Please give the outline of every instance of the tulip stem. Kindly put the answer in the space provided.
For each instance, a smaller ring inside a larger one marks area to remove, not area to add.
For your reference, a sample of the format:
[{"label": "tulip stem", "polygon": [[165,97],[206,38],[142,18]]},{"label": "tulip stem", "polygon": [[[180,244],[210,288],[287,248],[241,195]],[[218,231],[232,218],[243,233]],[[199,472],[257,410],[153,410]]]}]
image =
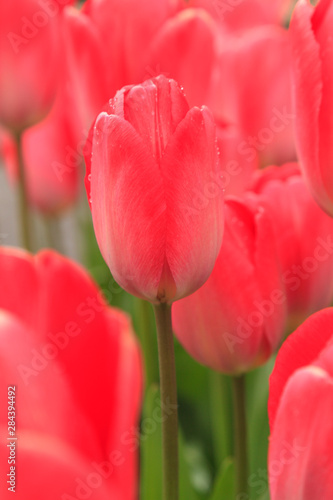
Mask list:
[{"label": "tulip stem", "polygon": [[154,325],[154,320],[152,315],[151,305],[146,301],[142,299],[136,299],[137,319],[138,324],[137,328],[140,338],[145,360],[146,386],[148,391],[152,384],[158,384],[159,380],[159,372],[157,354],[157,343]]},{"label": "tulip stem", "polygon": [[232,377],[233,385],[233,395],[234,417],[234,448],[236,472],[236,496],[246,495],[248,488],[248,467],[247,444],[246,406],[246,398],[245,375]]},{"label": "tulip stem", "polygon": [[21,224],[22,244],[28,251],[32,251],[31,232],[31,224],[29,207],[27,195],[26,178],[24,164],[23,152],[22,139],[22,132],[18,132],[15,136],[16,144],[17,148],[18,170],[18,189],[19,211]]},{"label": "tulip stem", "polygon": [[163,500],[178,500],[178,412],[177,397],[176,374],[174,348],[171,315],[171,306],[163,303],[154,306],[155,318],[156,319],[160,377],[161,402],[162,410],[162,435],[163,457]]}]

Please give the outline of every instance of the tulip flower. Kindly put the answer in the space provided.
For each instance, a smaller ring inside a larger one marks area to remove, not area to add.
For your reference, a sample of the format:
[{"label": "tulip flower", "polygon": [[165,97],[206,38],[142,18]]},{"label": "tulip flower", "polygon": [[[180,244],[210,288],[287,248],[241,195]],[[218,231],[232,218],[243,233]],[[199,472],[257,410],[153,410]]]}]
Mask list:
[{"label": "tulip flower", "polygon": [[295,114],[292,109],[290,75],[291,58],[288,32],[277,26],[262,26],[245,32],[242,37],[227,35],[221,36],[220,51],[218,58],[218,64],[209,93],[209,97],[206,103],[213,112],[216,119],[237,124],[243,132],[245,137],[238,145],[238,151],[248,162],[259,156],[262,165],[278,164],[296,159],[293,130]]},{"label": "tulip flower", "polygon": [[241,32],[245,30],[261,26],[267,24],[280,24],[287,13],[290,6],[296,0],[273,0],[269,2],[265,2],[261,0],[189,0],[189,6],[204,8],[218,20],[224,28],[232,32]]},{"label": "tulip flower", "polygon": [[332,369],[333,357],[333,309],[329,308],[316,313],[306,320],[285,342],[279,352],[273,372],[270,379],[269,412],[271,432],[268,463],[271,500],[311,500],[315,499],[330,500],[333,496],[333,485],[332,481],[333,463],[332,445],[333,441],[332,415],[333,409],[333,373]]},{"label": "tulip flower", "polygon": [[230,374],[241,374],[264,363],[278,346],[283,336],[286,315],[282,281],[278,264],[271,218],[266,210],[252,200],[242,201],[230,197],[225,200],[225,231],[222,246],[212,274],[204,285],[192,295],[174,304],[173,313],[173,323],[176,336],[188,352],[199,362],[215,370]]},{"label": "tulip flower", "polygon": [[[206,104],[213,71],[217,60],[217,26],[211,17],[201,9],[185,9],[165,22],[151,42],[149,49],[150,54],[148,68],[158,68],[159,72],[177,81],[183,88],[190,106]],[[143,68],[143,79],[147,74],[147,69]]]},{"label": "tulip flower", "polygon": [[109,111],[100,113],[92,129],[85,156],[87,165],[86,188],[90,202],[95,233],[101,252],[115,279],[128,292],[156,303],[170,303],[193,292],[205,282],[213,267],[221,245],[223,225],[221,171],[218,156],[215,127],[211,114],[207,108],[189,108],[183,93],[176,82],[161,76],[137,86],[124,87],[110,102]]},{"label": "tulip flower", "polygon": [[[114,497],[131,500],[137,497],[137,450],[133,436],[138,420],[138,411],[141,389],[141,370],[139,353],[129,320],[125,314],[106,305],[99,291],[85,271],[75,264],[52,251],[44,251],[34,256],[8,247],[0,250],[0,268],[3,284],[0,294],[0,364],[1,368],[0,383],[2,393],[0,419],[0,469],[3,479],[9,471],[8,455],[7,386],[16,386],[15,434],[19,437],[16,450],[16,495],[19,500],[27,500],[89,498],[104,500]],[[7,486],[3,481],[1,485],[2,497],[6,498]]]},{"label": "tulip flower", "polygon": [[[70,125],[68,117],[61,98],[58,98],[48,116],[40,123],[26,130],[23,135],[23,154],[27,186],[28,204],[46,215],[55,215],[68,208],[78,200],[80,176],[80,168],[82,163],[81,152],[78,148],[78,143]],[[17,153],[15,144],[7,135],[4,140],[3,155],[8,174],[12,182],[16,184],[18,177]]]},{"label": "tulip flower", "polygon": [[40,120],[48,112],[54,98],[58,82],[60,49],[59,38],[60,30],[61,10],[66,1],[61,1],[13,0],[9,2],[2,2],[0,8],[1,27],[0,32],[0,122],[17,133]]},{"label": "tulip flower", "polygon": [[294,329],[311,314],[331,304],[333,297],[333,220],[322,210],[315,203],[304,182],[297,164],[287,164],[281,167],[270,167],[257,173],[251,189],[258,194],[264,207],[271,213],[283,278],[286,291],[290,331]]},{"label": "tulip flower", "polygon": [[148,48],[153,38],[164,23],[168,19],[181,9],[183,0],[143,0],[139,2],[135,0],[87,0],[82,10],[87,14],[98,29],[108,57],[108,67],[111,71],[111,78],[112,84],[110,90],[113,94],[124,85],[139,83],[142,79],[142,70],[146,71],[144,79],[160,74],[157,68],[151,68],[148,58],[149,53]]},{"label": "tulip flower", "polygon": [[332,39],[333,5],[330,0],[320,0],[315,8],[307,0],[300,0],[297,4],[291,21],[290,30],[293,49],[293,68],[294,94],[296,117],[296,133],[298,152],[300,164],[311,192],[318,203],[326,212],[333,216],[333,179],[332,175],[333,163],[333,63],[333,43]]}]

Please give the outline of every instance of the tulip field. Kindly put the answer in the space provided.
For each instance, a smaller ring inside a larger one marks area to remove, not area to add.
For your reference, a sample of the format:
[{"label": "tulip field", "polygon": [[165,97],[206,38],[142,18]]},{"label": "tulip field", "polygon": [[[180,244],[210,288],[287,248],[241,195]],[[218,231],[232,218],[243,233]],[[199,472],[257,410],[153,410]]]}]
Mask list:
[{"label": "tulip field", "polygon": [[333,500],[333,0],[13,0],[0,3],[0,499],[37,500]]}]

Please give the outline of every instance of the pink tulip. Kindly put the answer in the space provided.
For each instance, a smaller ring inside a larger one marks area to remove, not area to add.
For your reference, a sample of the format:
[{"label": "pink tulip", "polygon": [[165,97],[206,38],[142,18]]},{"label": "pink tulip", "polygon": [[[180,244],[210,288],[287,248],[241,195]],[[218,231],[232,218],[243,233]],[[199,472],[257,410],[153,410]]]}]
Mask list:
[{"label": "pink tulip", "polygon": [[[67,209],[77,201],[79,193],[80,173],[82,162],[81,151],[71,128],[62,100],[59,96],[49,115],[40,123],[26,130],[23,136],[23,155],[25,166],[28,200],[30,205],[43,213],[53,215]],[[10,178],[15,185],[18,175],[17,155],[15,143],[8,136],[4,136],[5,143],[2,151],[6,167]]]},{"label": "pink tulip", "polygon": [[[147,0],[121,0],[88,0],[84,6],[84,12],[89,16],[100,32],[108,58],[108,68],[110,72],[112,85],[109,91],[113,94],[124,85],[138,83],[142,80],[160,74],[159,68],[150,68],[148,57],[148,49],[153,38],[165,21],[176,13],[181,8],[182,0],[161,0],[157,1]],[[142,71],[146,72],[142,78]]]},{"label": "pink tulip", "polygon": [[333,431],[332,424],[333,402],[333,372],[332,368],[333,358],[333,308],[320,311],[309,318],[286,340],[279,352],[270,381],[269,410],[271,433],[269,452],[269,475],[271,500],[331,500],[333,496],[333,484],[332,480],[333,468]]},{"label": "pink tulip", "polygon": [[29,0],[13,0],[9,2],[2,2],[0,8],[1,27],[0,32],[0,121],[6,126],[17,132],[39,121],[48,111],[54,98],[59,75],[60,51],[61,43],[59,43],[61,11],[67,0],[51,0],[47,1]]},{"label": "pink tulip", "polygon": [[223,225],[221,173],[218,157],[215,126],[208,108],[189,108],[182,91],[176,82],[161,76],[137,86],[126,87],[117,93],[107,112],[101,112],[92,128],[86,154],[87,173],[86,184],[88,197],[90,201],[95,232],[101,252],[117,282],[129,292],[154,302],[171,302],[191,293],[204,283],[212,270],[221,245]]},{"label": "pink tulip", "polygon": [[241,201],[230,198],[225,203],[225,232],[221,249],[213,271],[207,282],[194,294],[174,304],[173,309],[173,323],[176,336],[188,352],[198,361],[215,370],[231,374],[240,374],[258,366],[265,362],[278,346],[283,336],[286,316],[285,302],[275,246],[272,222],[268,212],[253,201]]},{"label": "pink tulip", "polygon": [[291,5],[296,0],[272,0],[268,2],[261,0],[189,0],[189,6],[205,8],[214,18],[220,22],[224,29],[234,32],[238,32],[267,24],[280,24],[283,19],[286,15]]},{"label": "pink tulip", "polygon": [[283,280],[286,291],[290,329],[294,329],[308,316],[314,312],[330,305],[333,298],[333,220],[315,204],[302,178],[297,164],[287,164],[282,167],[270,167],[259,172],[256,176],[252,188],[260,197],[262,204],[271,214],[275,231],[279,258],[283,275]]},{"label": "pink tulip", "polygon": [[206,103],[212,110],[216,119],[225,120],[239,125],[245,137],[239,144],[237,149],[247,162],[253,160],[259,155],[262,165],[268,165],[274,163],[279,164],[286,161],[294,161],[296,156],[294,143],[293,128],[295,115],[292,109],[291,98],[290,68],[291,62],[288,32],[276,26],[263,26],[244,33],[242,37],[227,35],[221,36],[219,60],[212,82],[209,98]]},{"label": "pink tulip", "polygon": [[290,28],[293,50],[293,68],[294,92],[296,116],[296,131],[298,151],[301,166],[307,182],[316,201],[328,213],[333,217],[333,82],[333,42],[332,38],[333,6],[331,0],[320,0],[315,9],[307,0],[299,0],[294,12]]},{"label": "pink tulip", "polygon": [[[217,27],[212,18],[201,9],[187,9],[167,20],[159,30],[149,46],[149,53],[148,68],[156,71],[176,80],[183,88],[190,106],[206,104],[213,71],[217,60]],[[147,76],[147,68],[143,68],[142,76],[144,80]]]},{"label": "pink tulip", "polygon": [[[112,497],[133,500],[137,497],[137,448],[134,444],[141,390],[141,365],[138,349],[129,320],[123,313],[107,306],[98,289],[83,269],[52,251],[45,251],[34,257],[20,251],[8,248],[0,250],[0,269],[2,280],[0,295],[0,367],[0,383],[2,396],[0,418],[0,472],[4,479],[9,471],[7,439],[7,386],[16,386],[16,424],[18,439],[16,454],[16,495],[19,500],[41,500],[47,498],[51,500],[81,498],[85,496],[97,500],[106,500]],[[1,498],[10,498],[4,480],[1,485]]]}]

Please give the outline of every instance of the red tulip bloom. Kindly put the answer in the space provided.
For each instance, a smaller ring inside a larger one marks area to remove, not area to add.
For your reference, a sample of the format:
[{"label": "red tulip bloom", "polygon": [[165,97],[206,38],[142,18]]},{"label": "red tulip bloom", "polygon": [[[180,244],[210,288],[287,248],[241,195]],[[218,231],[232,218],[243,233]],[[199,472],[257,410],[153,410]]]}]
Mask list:
[{"label": "red tulip bloom", "polygon": [[333,496],[333,428],[332,424],[333,404],[333,308],[320,311],[309,318],[286,340],[279,352],[270,381],[269,410],[271,433],[269,453],[269,475],[271,500],[331,500]]},{"label": "red tulip bloom", "polygon": [[47,112],[51,105],[56,91],[59,73],[59,61],[61,43],[59,43],[61,10],[68,1],[64,0],[43,1],[33,0],[12,0],[8,2],[1,2],[0,9],[1,26],[0,31],[0,120],[5,126],[18,131],[39,121]]},{"label": "red tulip bloom", "polygon": [[110,102],[109,110],[99,115],[92,129],[86,153],[87,174],[86,185],[91,207],[95,232],[101,252],[117,282],[129,292],[153,302],[171,302],[192,293],[206,281],[213,267],[221,245],[223,225],[221,175],[216,139],[215,125],[208,108],[189,108],[183,93],[176,82],[162,76],[137,86],[125,87]]},{"label": "red tulip bloom", "polygon": [[[16,250],[0,249],[0,269],[2,280],[0,295],[0,378],[1,394],[0,431],[0,469],[3,479],[9,471],[8,455],[7,386],[17,386],[15,432],[18,436],[15,460],[16,476],[16,492],[18,500],[71,500],[84,497],[99,500],[107,500],[113,497],[131,500],[137,499],[137,449],[133,435],[137,423],[141,386],[141,371],[139,353],[128,318],[121,312],[107,306],[98,290],[85,271],[75,264],[51,251],[45,251],[34,257]],[[6,499],[7,486],[3,481],[1,485],[1,497]]]},{"label": "red tulip bloom", "polygon": [[[26,130],[23,135],[23,153],[27,186],[28,201],[31,206],[46,214],[55,214],[68,208],[76,202],[79,194],[80,174],[82,162],[81,151],[78,147],[77,138],[73,133],[62,99],[58,97],[49,115],[40,123]],[[10,179],[16,184],[18,174],[17,153],[15,144],[8,136],[4,136],[5,141],[2,153]]]},{"label": "red tulip bloom", "polygon": [[173,309],[173,323],[176,336],[188,352],[197,360],[213,369],[230,374],[241,374],[265,362],[278,346],[283,337],[285,324],[285,298],[282,290],[282,282],[276,253],[272,223],[269,213],[253,201],[243,202],[229,198],[225,205],[225,232],[221,249],[213,271],[206,283],[194,294],[174,304]]},{"label": "red tulip bloom", "polygon": [[290,76],[291,54],[288,32],[277,26],[263,26],[258,28],[247,31],[240,37],[228,35],[221,36],[219,60],[210,91],[209,100],[205,103],[212,109],[214,116],[219,119],[238,124],[245,136],[238,146],[238,152],[249,162],[259,156],[262,164],[267,165],[274,163],[279,164],[286,161],[294,161],[296,157],[293,132],[295,114],[292,109]]},{"label": "red tulip bloom", "polygon": [[289,320],[292,331],[311,314],[331,304],[333,297],[333,220],[316,205],[304,182],[297,164],[287,164],[281,167],[270,167],[257,173],[252,188],[259,196],[264,207],[270,211],[275,231],[279,258],[287,299]]},{"label": "red tulip bloom", "polygon": [[333,216],[333,41],[332,36],[333,14],[333,4],[331,0],[320,0],[315,8],[306,0],[300,0],[295,9],[290,28],[293,50],[293,65],[294,93],[296,108],[296,131],[298,150],[301,166],[305,177],[315,199],[323,209]]}]

